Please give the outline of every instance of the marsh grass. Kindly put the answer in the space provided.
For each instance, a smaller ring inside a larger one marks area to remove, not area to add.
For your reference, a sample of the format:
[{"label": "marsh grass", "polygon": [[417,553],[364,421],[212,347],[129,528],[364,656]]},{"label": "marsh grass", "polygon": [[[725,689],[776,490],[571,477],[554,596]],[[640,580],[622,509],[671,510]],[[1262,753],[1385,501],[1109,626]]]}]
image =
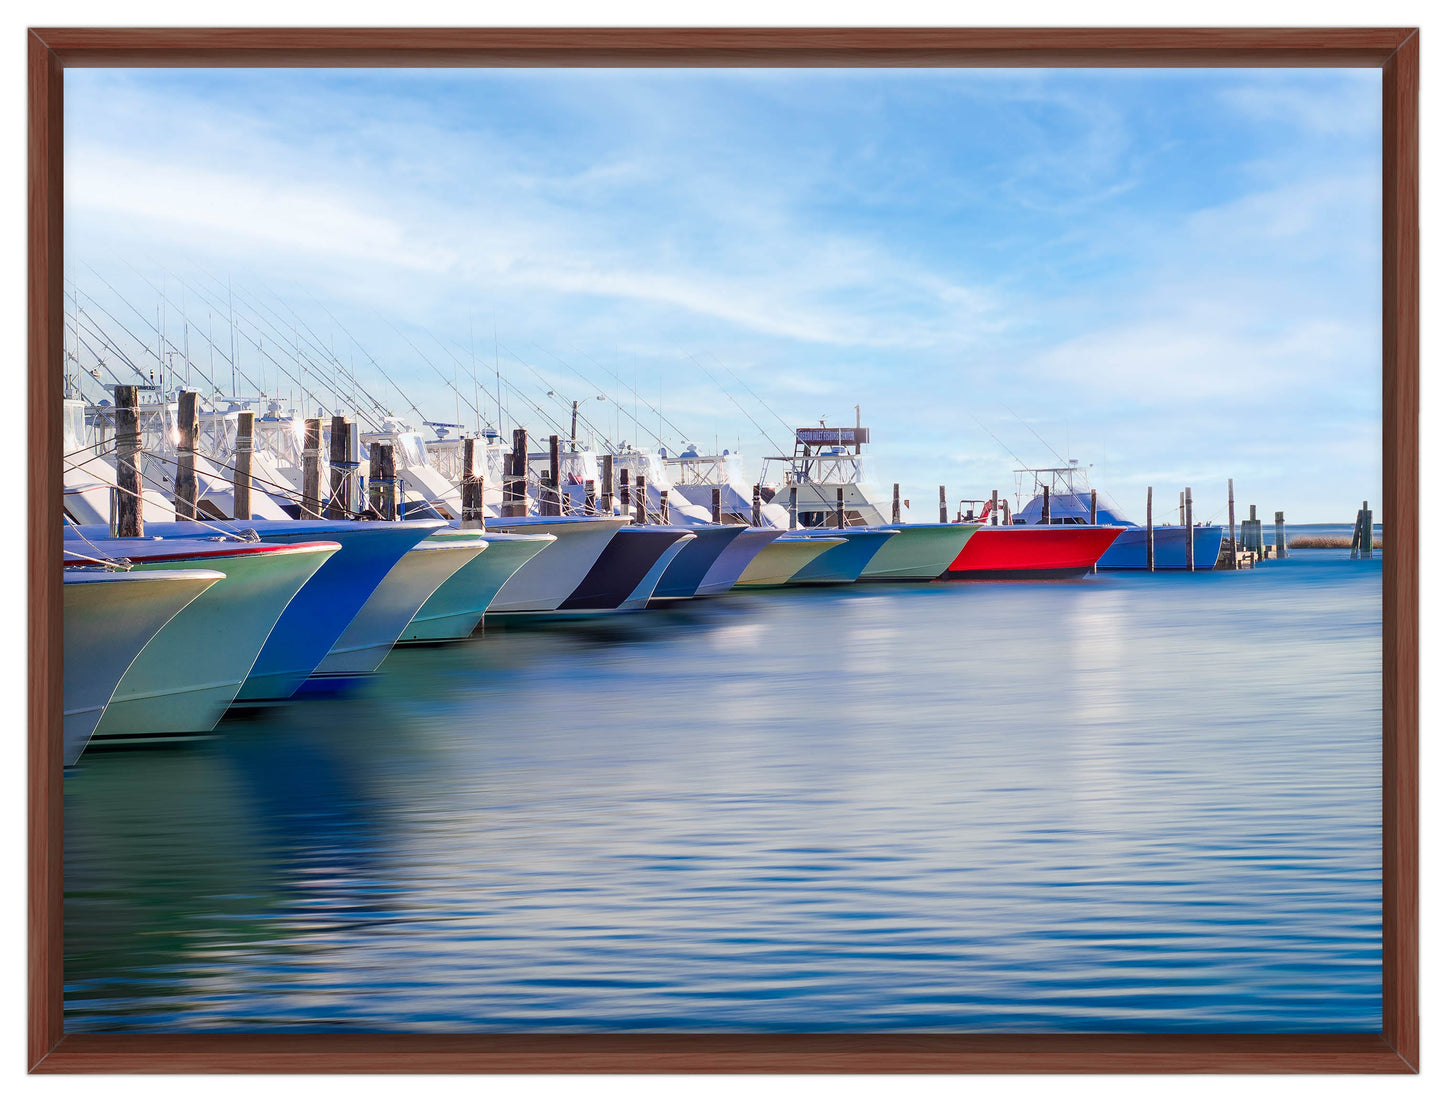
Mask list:
[{"label": "marsh grass", "polygon": [[[1305,535],[1289,538],[1287,544],[1290,549],[1350,549],[1352,541],[1350,536],[1313,536]],[[1373,544],[1375,551],[1383,548],[1384,542],[1381,536],[1376,535]]]}]

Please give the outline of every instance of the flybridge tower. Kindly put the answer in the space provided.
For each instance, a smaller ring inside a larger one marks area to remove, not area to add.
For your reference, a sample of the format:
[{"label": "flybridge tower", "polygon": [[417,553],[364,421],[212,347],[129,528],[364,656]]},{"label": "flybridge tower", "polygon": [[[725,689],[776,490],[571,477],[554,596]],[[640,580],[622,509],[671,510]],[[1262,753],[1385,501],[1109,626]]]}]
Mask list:
[{"label": "flybridge tower", "polygon": [[[783,465],[785,479],[776,488],[772,501],[787,508],[796,526],[813,527],[834,525],[841,510],[846,525],[874,526],[884,523],[883,511],[870,498],[865,486],[863,446],[871,441],[869,429],[860,423],[850,426],[830,426],[822,419],[818,425],[794,429],[794,454],[766,457],[762,481],[768,482],[768,466],[775,461]],[[855,421],[861,422],[859,411],[855,405]]]}]

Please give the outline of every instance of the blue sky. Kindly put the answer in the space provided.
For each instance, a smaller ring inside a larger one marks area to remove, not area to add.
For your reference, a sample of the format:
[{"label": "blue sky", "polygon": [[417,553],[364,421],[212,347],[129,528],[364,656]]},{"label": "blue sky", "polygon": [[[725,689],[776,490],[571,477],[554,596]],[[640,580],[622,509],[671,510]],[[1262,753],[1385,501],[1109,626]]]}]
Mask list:
[{"label": "blue sky", "polygon": [[[467,374],[474,353],[488,393],[496,366],[509,382],[502,427],[550,431],[531,403],[561,419],[564,400],[606,390],[590,416],[607,434],[655,446],[658,423],[634,390],[692,439],[769,455],[792,424],[851,422],[855,401],[874,432],[872,479],[925,501],[1012,489],[1012,468],[1075,458],[1138,520],[1148,483],[1167,500],[1191,484],[1202,516],[1224,517],[1225,478],[1233,476],[1240,500],[1300,522],[1351,519],[1360,499],[1380,497],[1379,71],[66,71],[68,273],[82,291],[127,316],[104,282],[151,318],[163,284],[196,326],[226,327],[198,298],[228,279],[241,295],[286,303],[398,412],[416,417],[366,360],[369,354],[432,420],[454,421],[460,403],[423,356],[474,394]],[[165,328],[181,344],[179,309],[170,306]],[[264,359],[242,339],[241,365]]]}]

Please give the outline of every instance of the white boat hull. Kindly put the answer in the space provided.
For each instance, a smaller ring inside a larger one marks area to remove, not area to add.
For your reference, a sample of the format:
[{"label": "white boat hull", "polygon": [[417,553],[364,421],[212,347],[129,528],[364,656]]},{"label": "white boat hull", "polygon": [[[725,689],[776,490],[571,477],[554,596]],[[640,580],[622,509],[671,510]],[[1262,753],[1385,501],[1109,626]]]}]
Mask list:
[{"label": "white boat hull", "polygon": [[[435,642],[468,638],[473,633],[500,589],[515,572],[556,540],[550,535],[515,535],[487,532],[484,536],[488,548],[443,583],[421,608],[400,636],[398,643]],[[465,534],[484,535],[478,531]]]},{"label": "white boat hull", "polygon": [[502,587],[488,609],[488,613],[549,612],[557,610],[581,583],[617,531],[630,521],[625,517],[571,518],[533,517],[488,519],[487,529],[522,534],[552,534],[557,540],[517,570]]},{"label": "white boat hull", "polygon": [[133,568],[137,573],[179,568],[210,568],[225,571],[225,579],[184,608],[142,651],[125,674],[93,736],[95,742],[206,733],[213,729],[237,696],[277,620],[298,591],[340,546],[334,542],[318,542],[276,547],[259,553],[241,544],[241,553],[228,556],[207,555],[155,563],[137,562]]},{"label": "white boat hull", "polygon": [[466,532],[462,539],[424,540],[407,552],[376,588],[316,670],[314,676],[352,676],[375,672],[414,616],[441,585],[486,549],[485,541]]},{"label": "white boat hull", "polygon": [[186,606],[226,576],[213,570],[173,570],[153,573],[87,573],[66,578],[64,585],[63,762],[73,766],[84,750],[116,688],[139,652]]}]

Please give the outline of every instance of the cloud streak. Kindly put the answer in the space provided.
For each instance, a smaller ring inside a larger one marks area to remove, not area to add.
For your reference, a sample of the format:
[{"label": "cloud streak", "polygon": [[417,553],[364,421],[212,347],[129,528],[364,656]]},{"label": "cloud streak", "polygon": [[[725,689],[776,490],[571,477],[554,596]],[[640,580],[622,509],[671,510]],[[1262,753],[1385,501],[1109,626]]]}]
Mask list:
[{"label": "cloud streak", "polygon": [[[1109,460],[1106,473],[1127,483],[1259,455],[1257,406],[1288,411],[1271,429],[1316,476],[1301,487],[1278,456],[1254,473],[1282,508],[1333,515],[1353,499],[1378,495],[1378,458],[1322,442],[1378,437],[1378,77],[1351,73],[705,72],[234,73],[230,72],[72,73],[67,86],[67,239],[76,279],[93,263],[139,300],[151,293],[119,270],[130,262],[156,273],[188,269],[265,285],[295,302],[319,302],[427,406],[456,402],[395,330],[433,333],[453,350],[487,344],[580,350],[692,418],[696,438],[736,438],[754,455],[772,449],[691,362],[726,363],[786,419],[847,418],[858,400],[875,428],[880,480],[993,488],[1014,461],[973,424],[975,414],[997,426],[1003,404]],[[1000,435],[1021,457],[1052,458],[1006,417]]]}]

